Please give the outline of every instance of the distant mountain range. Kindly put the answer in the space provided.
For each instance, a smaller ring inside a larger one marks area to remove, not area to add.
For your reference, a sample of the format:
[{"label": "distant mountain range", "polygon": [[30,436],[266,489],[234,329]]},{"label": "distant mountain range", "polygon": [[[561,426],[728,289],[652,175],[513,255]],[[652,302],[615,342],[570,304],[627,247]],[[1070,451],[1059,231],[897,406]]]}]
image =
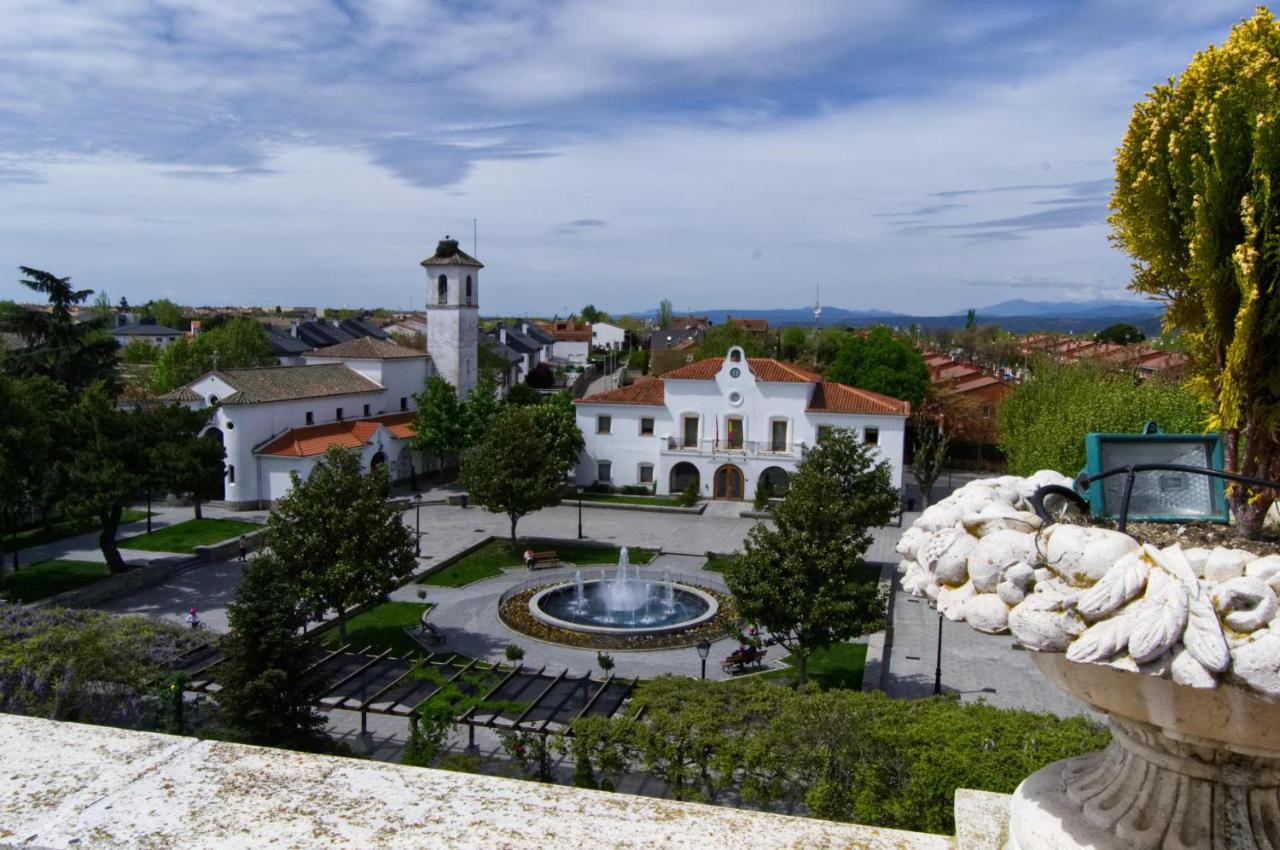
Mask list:
[{"label": "distant mountain range", "polygon": [[[1099,299],[1080,302],[1038,302],[1014,299],[976,309],[978,324],[997,324],[1010,332],[1025,333],[1039,330],[1059,332],[1092,332],[1118,322],[1133,324],[1149,335],[1159,332],[1163,307],[1155,302]],[[843,325],[855,327],[883,324],[905,328],[913,324],[926,328],[951,329],[963,327],[967,320],[967,310],[944,316],[911,315],[880,310],[853,310],[823,305],[819,322],[823,325]],[[694,311],[694,315],[705,316],[715,325],[723,324],[727,317],[767,319],[771,327],[794,325],[813,326],[813,307],[767,309],[710,309]],[[634,314],[649,319],[656,317],[656,309]]]}]

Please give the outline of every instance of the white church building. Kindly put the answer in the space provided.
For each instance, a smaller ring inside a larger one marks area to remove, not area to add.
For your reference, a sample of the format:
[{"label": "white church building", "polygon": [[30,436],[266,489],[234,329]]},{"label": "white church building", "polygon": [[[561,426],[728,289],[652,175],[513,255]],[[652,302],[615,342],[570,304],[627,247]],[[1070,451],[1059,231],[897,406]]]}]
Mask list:
[{"label": "white church building", "polygon": [[410,449],[416,405],[415,398],[431,375],[444,377],[464,396],[476,387],[480,262],[459,249],[457,241],[447,238],[439,242],[435,255],[421,262],[427,273],[427,353],[368,336],[305,353],[302,365],[215,370],[162,397],[193,408],[214,407],[211,429],[226,447],[224,501],[231,507],[245,509],[268,505],[290,489],[290,471],[307,478],[317,459],[335,444],[358,452],[365,468],[386,464],[395,480],[407,480],[414,470],[423,472],[431,461]]},{"label": "white church building", "polygon": [[825,381],[807,370],[768,358],[747,358],[741,348],[733,347],[724,357],[700,360],[654,378],[642,379],[629,386],[599,393],[576,400],[577,420],[587,445],[577,468],[577,485],[642,485],[660,494],[678,494],[692,484],[703,498],[738,500],[752,498],[761,481],[768,481],[773,494],[783,493],[805,447],[821,441],[831,428],[851,429],[890,465],[893,486],[902,486],[905,429],[910,403],[847,385]]}]

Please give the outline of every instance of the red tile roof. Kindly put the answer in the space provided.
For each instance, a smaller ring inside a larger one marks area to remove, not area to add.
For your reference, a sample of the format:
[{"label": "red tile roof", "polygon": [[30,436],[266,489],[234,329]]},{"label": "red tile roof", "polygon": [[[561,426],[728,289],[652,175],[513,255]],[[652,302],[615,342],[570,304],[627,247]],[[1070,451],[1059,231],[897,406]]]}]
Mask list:
[{"label": "red tile roof", "polygon": [[734,325],[746,330],[757,333],[762,333],[768,330],[768,320],[765,318],[746,318],[727,316],[725,322],[730,325]]},{"label": "red tile roof", "polygon": [[945,394],[953,394],[970,392],[990,386],[995,385],[999,385],[1004,386],[1004,382],[994,377],[988,376],[978,376],[962,380],[954,385],[943,390]]},{"label": "red tile roof", "polygon": [[[768,358],[747,358],[748,367],[758,381],[771,382],[813,383],[820,380],[820,376],[799,367]],[[724,362],[723,358],[707,358],[665,373],[662,380],[712,380],[722,367]]]},{"label": "red tile roof", "polygon": [[853,414],[893,415],[906,416],[910,414],[911,406],[909,402],[843,384],[828,382],[820,382],[816,384],[807,412],[823,412]]},{"label": "red tile roof", "polygon": [[938,383],[948,381],[952,379],[967,379],[972,376],[980,374],[978,370],[966,364],[956,364],[956,365],[940,369],[934,375],[932,379],[934,383]]},{"label": "red tile roof", "polygon": [[601,404],[613,404],[661,406],[665,403],[665,397],[663,380],[652,377],[645,377],[628,386],[595,394],[578,399],[574,403]]},{"label": "red tile roof", "polygon": [[331,447],[358,448],[369,443],[381,424],[396,438],[405,439],[414,436],[413,421],[415,415],[414,411],[408,411],[367,418],[340,421],[291,429],[268,441],[256,450],[257,454],[291,457],[308,457],[322,454]]}]

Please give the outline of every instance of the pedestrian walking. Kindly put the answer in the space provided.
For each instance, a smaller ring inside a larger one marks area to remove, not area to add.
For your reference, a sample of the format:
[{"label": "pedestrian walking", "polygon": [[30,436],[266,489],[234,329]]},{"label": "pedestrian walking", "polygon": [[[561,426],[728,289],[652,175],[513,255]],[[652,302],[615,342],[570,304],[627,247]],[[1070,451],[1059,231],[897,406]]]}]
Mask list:
[{"label": "pedestrian walking", "polygon": [[196,608],[189,608],[189,612],[186,618],[186,622],[193,631],[203,628],[203,623],[200,619]]},{"label": "pedestrian walking", "polygon": [[239,556],[238,560],[242,562],[246,561],[247,556],[249,549],[248,542],[246,536],[242,534],[239,539],[238,545],[239,551]]}]

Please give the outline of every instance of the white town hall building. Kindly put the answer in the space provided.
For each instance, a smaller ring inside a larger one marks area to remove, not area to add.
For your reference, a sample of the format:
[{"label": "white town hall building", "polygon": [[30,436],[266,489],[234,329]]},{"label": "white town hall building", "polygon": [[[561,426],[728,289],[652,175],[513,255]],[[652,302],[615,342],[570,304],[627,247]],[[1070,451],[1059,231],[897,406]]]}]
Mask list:
[{"label": "white town hall building", "polygon": [[771,359],[746,357],[742,349],[734,346],[723,358],[704,359],[622,388],[577,399],[577,420],[587,445],[577,469],[577,484],[639,485],[653,488],[657,494],[679,494],[691,483],[703,498],[750,499],[762,479],[769,482],[772,492],[781,494],[805,447],[821,441],[830,428],[851,429],[890,465],[893,486],[902,486],[905,426],[911,403],[839,383],[826,382],[807,370]]},{"label": "white town hall building", "polygon": [[440,375],[464,396],[476,386],[480,263],[459,249],[456,239],[440,240],[435,254],[421,263],[427,274],[427,353],[367,336],[305,353],[301,365],[215,370],[161,397],[193,408],[214,407],[211,429],[226,447],[224,500],[230,507],[245,509],[266,505],[284,495],[291,485],[289,472],[297,471],[304,479],[327,449],[336,444],[358,452],[365,468],[386,464],[394,480],[408,480],[412,470],[424,471],[428,460],[409,448],[417,395],[431,375]]}]

